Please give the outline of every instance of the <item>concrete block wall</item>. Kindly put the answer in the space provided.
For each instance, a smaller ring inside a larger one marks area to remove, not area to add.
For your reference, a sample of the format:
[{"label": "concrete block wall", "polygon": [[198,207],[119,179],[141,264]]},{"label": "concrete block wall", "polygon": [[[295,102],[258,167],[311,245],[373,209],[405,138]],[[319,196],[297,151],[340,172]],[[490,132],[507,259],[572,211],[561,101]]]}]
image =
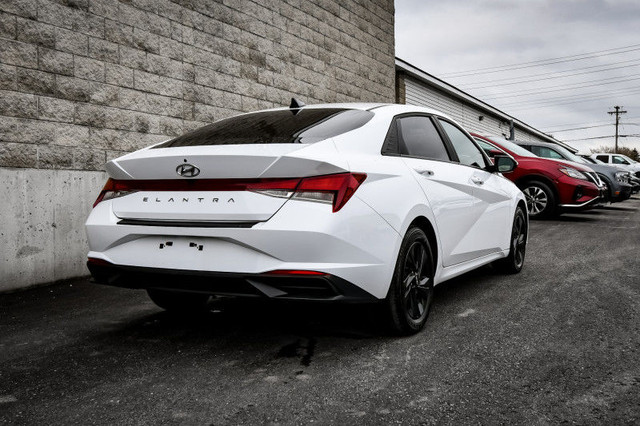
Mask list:
[{"label": "concrete block wall", "polygon": [[[73,216],[73,229],[81,229],[88,209],[77,215],[79,205],[91,205],[104,180],[103,165],[110,159],[236,113],[285,105],[295,96],[307,103],[362,101],[395,101],[394,36],[394,9],[392,0],[360,0],[345,2],[330,0],[122,0],[1,0],[0,5],[0,164],[3,190],[15,191],[25,179],[49,184],[24,187],[24,196],[11,198],[11,210],[2,209],[1,241],[23,241],[15,253],[3,253],[0,268],[0,291],[85,274],[86,243],[83,232],[54,245],[23,232],[24,228],[55,224],[54,214]],[[51,197],[51,186],[68,190],[36,208],[41,197]],[[62,260],[54,251],[65,250],[68,255]],[[37,215],[29,214],[31,208],[42,209]]]}]

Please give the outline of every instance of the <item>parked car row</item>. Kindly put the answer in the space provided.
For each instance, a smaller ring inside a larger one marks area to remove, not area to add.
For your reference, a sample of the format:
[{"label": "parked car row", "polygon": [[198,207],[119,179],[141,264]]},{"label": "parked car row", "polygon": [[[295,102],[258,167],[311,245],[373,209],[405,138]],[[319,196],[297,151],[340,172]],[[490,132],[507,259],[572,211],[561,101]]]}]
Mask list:
[{"label": "parked car row", "polygon": [[525,194],[530,217],[535,218],[550,217],[564,212],[585,210],[606,202],[620,202],[629,198],[633,192],[637,192],[640,188],[639,182],[633,172],[620,167],[601,163],[596,157],[599,153],[591,157],[578,156],[560,145],[542,142],[520,141],[507,140],[501,136],[484,136],[477,134],[472,134],[476,140],[489,156],[500,154],[506,154],[514,158],[518,163],[518,168],[505,176],[515,183]]},{"label": "parked car row", "polygon": [[332,104],[307,106],[293,99],[290,107],[248,113],[221,120],[172,139],[110,161],[105,167],[110,177],[98,197],[86,224],[89,246],[88,267],[95,281],[102,284],[145,289],[157,305],[170,311],[193,312],[206,309],[211,298],[246,297],[293,301],[370,302],[379,304],[389,326],[399,334],[417,333],[427,321],[435,285],[489,263],[505,273],[519,273],[524,265],[530,218],[593,207],[605,199],[618,202],[628,197],[633,189],[628,172],[582,159],[553,146],[469,134],[452,119],[434,109],[392,104]]}]

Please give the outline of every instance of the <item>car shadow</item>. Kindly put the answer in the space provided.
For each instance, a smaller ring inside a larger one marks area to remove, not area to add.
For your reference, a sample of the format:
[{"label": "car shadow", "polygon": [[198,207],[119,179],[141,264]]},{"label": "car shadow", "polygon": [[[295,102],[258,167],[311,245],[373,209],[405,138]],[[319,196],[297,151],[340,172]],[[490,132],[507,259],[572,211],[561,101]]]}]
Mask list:
[{"label": "car shadow", "polygon": [[[213,340],[233,340],[236,345],[242,346],[242,342],[279,339],[285,336],[300,336],[308,339],[327,338],[339,338],[351,340],[382,340],[399,338],[386,327],[386,315],[381,304],[344,304],[309,302],[291,302],[228,298],[213,301],[208,311],[202,313],[180,314],[160,311],[138,317],[92,336],[97,339],[113,342],[147,341],[156,342],[178,339],[184,344],[196,344]],[[485,266],[436,286],[432,308],[459,303],[461,294],[470,295],[475,291],[481,291],[479,284],[491,280],[497,273],[489,266]],[[434,322],[430,317],[429,324]]]},{"label": "car shadow", "polygon": [[634,207],[628,207],[617,205],[609,205],[605,206],[601,206],[598,208],[602,210],[613,211],[629,211],[629,212],[638,210],[638,208]]},{"label": "car shadow", "polygon": [[565,222],[595,222],[604,219],[600,216],[605,213],[603,212],[590,211],[583,214],[574,213],[568,214],[563,214],[559,216],[542,220],[536,220],[536,222],[542,223]]}]

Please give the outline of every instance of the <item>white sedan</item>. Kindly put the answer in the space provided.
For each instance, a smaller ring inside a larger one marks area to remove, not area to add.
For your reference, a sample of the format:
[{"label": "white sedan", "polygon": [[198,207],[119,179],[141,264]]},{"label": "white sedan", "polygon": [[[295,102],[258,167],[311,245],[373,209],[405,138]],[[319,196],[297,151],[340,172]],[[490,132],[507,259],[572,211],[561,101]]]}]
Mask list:
[{"label": "white sedan", "polygon": [[443,114],[427,108],[389,104],[330,104],[307,106],[293,101],[291,107],[254,112],[224,119],[181,136],[110,161],[106,167],[109,177],[86,223],[89,243],[88,266],[97,283],[147,290],[154,303],[168,310],[204,309],[212,296],[239,296],[284,299],[382,303],[392,329],[401,334],[415,333],[423,327],[429,312],[435,285],[491,262],[507,272],[518,273],[523,266],[528,230],[526,202],[518,187],[501,175],[517,166],[513,158],[499,155],[492,163],[465,130]]}]

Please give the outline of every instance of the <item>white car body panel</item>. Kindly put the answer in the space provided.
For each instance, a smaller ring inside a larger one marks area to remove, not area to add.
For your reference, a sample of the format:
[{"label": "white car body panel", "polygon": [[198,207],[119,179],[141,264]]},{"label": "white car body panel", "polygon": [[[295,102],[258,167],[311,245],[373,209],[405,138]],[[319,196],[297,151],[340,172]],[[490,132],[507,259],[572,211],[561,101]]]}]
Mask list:
[{"label": "white car body panel", "polygon": [[[184,179],[176,174],[176,167],[186,162],[201,169],[197,179],[294,178],[349,172],[368,175],[350,200],[336,213],[330,204],[274,197],[248,191],[142,191],[100,202],[93,210],[86,223],[91,257],[117,265],[188,271],[259,274],[275,270],[309,270],[331,274],[357,286],[378,299],[386,297],[402,240],[409,227],[416,219],[423,218],[433,227],[436,240],[437,260],[435,279],[436,284],[508,255],[510,245],[511,226],[517,204],[525,199],[517,187],[499,174],[450,162],[381,155],[380,150],[392,119],[399,113],[416,112],[444,115],[426,108],[398,105],[363,105],[345,104],[347,108],[373,109],[374,118],[362,127],[313,144],[266,144],[198,146],[144,149],[108,162],[107,170],[111,178],[125,180],[151,180]],[[121,219],[147,219],[172,221],[259,222],[248,228],[187,226],[118,225]],[[310,109],[337,105],[317,105]]]}]

